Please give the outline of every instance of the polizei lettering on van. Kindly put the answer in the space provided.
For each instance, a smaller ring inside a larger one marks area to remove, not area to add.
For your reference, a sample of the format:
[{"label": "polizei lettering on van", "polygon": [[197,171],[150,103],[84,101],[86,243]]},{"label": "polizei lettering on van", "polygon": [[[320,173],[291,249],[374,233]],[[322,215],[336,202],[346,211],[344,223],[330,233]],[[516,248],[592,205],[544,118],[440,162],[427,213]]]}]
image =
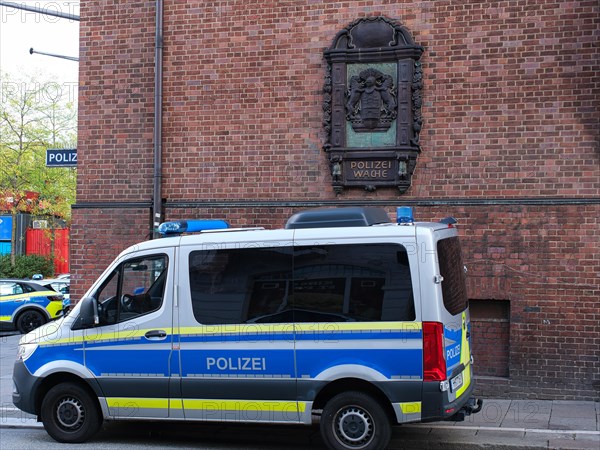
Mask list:
[{"label": "polizei lettering on van", "polygon": [[244,371],[266,371],[266,358],[254,357],[239,357],[235,358],[229,357],[220,357],[216,358],[212,357],[206,357],[206,364],[207,370],[212,370],[217,369],[221,371],[233,371],[237,370]]},{"label": "polizei lettering on van", "polygon": [[451,360],[452,358],[459,357],[461,353],[461,348],[460,344],[455,346],[454,347],[447,350],[447,360]]}]

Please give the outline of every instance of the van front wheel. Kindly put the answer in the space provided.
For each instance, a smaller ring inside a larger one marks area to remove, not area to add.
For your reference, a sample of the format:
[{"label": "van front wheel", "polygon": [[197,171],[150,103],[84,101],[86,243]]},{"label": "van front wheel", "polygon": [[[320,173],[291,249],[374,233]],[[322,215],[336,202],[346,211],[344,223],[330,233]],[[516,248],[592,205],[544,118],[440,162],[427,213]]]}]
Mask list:
[{"label": "van front wheel", "polygon": [[48,434],[58,442],[69,443],[79,443],[84,442],[94,435],[100,428],[102,421],[98,409],[97,403],[85,389],[76,383],[61,383],[50,389],[44,398],[41,407],[41,416],[43,424]]},{"label": "van front wheel", "polygon": [[391,426],[390,421],[380,403],[370,396],[361,392],[352,391],[341,393],[334,397],[325,405],[321,418],[321,435],[327,446],[333,450],[373,450],[386,448],[391,437]]}]

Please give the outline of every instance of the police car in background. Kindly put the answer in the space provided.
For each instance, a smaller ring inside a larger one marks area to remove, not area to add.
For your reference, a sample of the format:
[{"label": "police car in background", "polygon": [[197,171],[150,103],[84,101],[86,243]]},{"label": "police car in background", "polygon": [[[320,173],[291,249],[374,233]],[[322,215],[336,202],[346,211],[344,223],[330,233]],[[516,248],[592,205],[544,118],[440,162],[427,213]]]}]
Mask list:
[{"label": "police car in background", "polygon": [[37,415],[50,435],[59,442],[82,442],[95,435],[104,420],[166,420],[312,424],[314,415],[320,415],[321,434],[327,447],[338,450],[372,450],[385,448],[390,439],[392,424],[450,419],[459,420],[481,409],[481,402],[472,397],[473,383],[469,310],[458,234],[452,219],[436,223],[414,223],[410,210],[400,209],[393,224],[382,208],[350,208],[308,210],[290,217],[284,230],[229,229],[224,221],[187,221],[163,223],[158,229],[167,237],[134,245],[120,254],[68,315],[21,338],[13,376],[13,403],[24,411]]},{"label": "police car in background", "polygon": [[44,287],[37,283],[18,279],[0,279],[0,325],[4,328],[15,328],[22,333],[27,333],[62,315],[64,307],[63,302],[63,295],[50,288]]},{"label": "police car in background", "polygon": [[65,314],[70,308],[70,278],[58,277],[56,278],[46,279],[42,279],[36,282],[42,286],[48,289],[55,291],[63,296],[63,310]]}]

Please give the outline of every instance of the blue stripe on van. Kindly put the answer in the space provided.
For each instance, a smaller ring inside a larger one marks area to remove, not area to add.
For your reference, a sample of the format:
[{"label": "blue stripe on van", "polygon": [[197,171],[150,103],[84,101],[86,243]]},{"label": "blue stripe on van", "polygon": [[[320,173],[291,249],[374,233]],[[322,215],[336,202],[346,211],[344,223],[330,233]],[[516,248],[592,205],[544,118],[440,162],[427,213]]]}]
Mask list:
[{"label": "blue stripe on van", "polygon": [[39,345],[34,352],[25,362],[26,366],[31,373],[35,373],[43,365],[57,361],[71,361],[77,364],[83,365],[84,363],[83,359],[84,355],[81,344],[77,345],[45,346]]},{"label": "blue stripe on van", "polygon": [[181,364],[185,371],[182,375],[186,377],[194,376],[203,377],[226,376],[230,375],[256,377],[269,376],[267,377],[294,378],[294,370],[293,349],[290,345],[290,349],[274,350],[262,349],[236,350],[225,349],[207,350],[181,350]]},{"label": "blue stripe on van", "polygon": [[[171,349],[160,350],[155,348],[149,353],[138,350],[120,350],[116,353],[102,350],[97,351],[91,350],[86,348],[86,366],[97,376],[169,376],[168,359],[171,353]],[[89,354],[94,351],[93,355]]]},{"label": "blue stripe on van", "polygon": [[298,349],[296,353],[297,365],[299,369],[298,378],[308,375],[311,378],[332,367],[345,364],[366,366],[378,371],[388,378],[397,377],[409,377],[422,378],[422,349],[399,349],[395,350],[383,349],[348,349],[325,349],[321,350],[315,349],[306,350]]}]

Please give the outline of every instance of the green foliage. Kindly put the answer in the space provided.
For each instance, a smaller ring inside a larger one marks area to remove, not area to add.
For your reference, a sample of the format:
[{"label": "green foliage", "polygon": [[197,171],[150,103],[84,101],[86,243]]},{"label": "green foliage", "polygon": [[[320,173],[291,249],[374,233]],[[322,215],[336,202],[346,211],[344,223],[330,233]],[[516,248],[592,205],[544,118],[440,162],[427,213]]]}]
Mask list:
[{"label": "green foliage", "polygon": [[35,274],[42,274],[45,278],[54,276],[54,269],[52,260],[46,257],[37,255],[25,255],[15,257],[15,264],[12,266],[10,255],[0,256],[0,278],[30,278]]},{"label": "green foliage", "polygon": [[[76,177],[76,168],[48,168],[45,164],[46,148],[73,148],[76,144],[77,111],[76,103],[77,87],[42,79],[38,76],[28,77],[24,75],[16,79],[0,72],[0,168],[0,194],[14,198],[14,210],[27,210],[36,214],[60,216],[68,220],[70,216],[70,205],[75,202]],[[40,193],[39,200],[36,205],[26,204],[25,190]]]}]

